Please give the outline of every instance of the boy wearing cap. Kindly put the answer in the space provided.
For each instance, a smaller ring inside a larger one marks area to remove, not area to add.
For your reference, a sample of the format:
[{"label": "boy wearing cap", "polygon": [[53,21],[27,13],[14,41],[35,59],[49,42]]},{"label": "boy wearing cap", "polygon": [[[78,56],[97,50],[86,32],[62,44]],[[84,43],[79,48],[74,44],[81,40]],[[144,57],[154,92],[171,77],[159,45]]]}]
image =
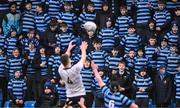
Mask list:
[{"label": "boy wearing cap", "polygon": [[180,41],[179,43],[180,39],[179,34],[179,25],[178,27],[177,22],[172,22],[171,27],[171,31],[165,34],[164,39],[165,37],[168,41],[168,44],[169,46],[176,45],[176,46],[180,45]]},{"label": "boy wearing cap", "polygon": [[23,79],[22,78],[21,76],[22,74],[20,70],[15,70],[14,75],[14,77],[13,78],[9,80],[8,85],[8,93],[11,101],[10,103],[10,107],[23,107],[25,100],[26,96],[25,96],[27,88],[26,83],[27,82]]},{"label": "boy wearing cap", "polygon": [[164,38],[161,42],[161,46],[157,48],[159,49],[157,50],[156,51],[156,52],[154,56],[156,58],[157,64],[157,70],[159,70],[159,67],[162,65],[166,65],[166,63],[167,57],[170,52],[170,50],[168,44],[168,40]]},{"label": "boy wearing cap", "polygon": [[161,65],[159,70],[158,73],[158,74],[155,78],[153,86],[154,90],[153,92],[154,96],[154,100],[156,105],[156,107],[168,107],[170,105],[171,99],[173,92],[172,94],[173,88],[172,81],[171,77],[167,74],[166,70],[166,66],[165,65]]},{"label": "boy wearing cap", "polygon": [[119,41],[117,40],[119,40],[119,36],[118,32],[112,25],[112,20],[109,16],[109,18],[106,18],[105,24],[106,22],[106,27],[101,29],[100,29],[99,33],[98,38],[102,40],[102,49],[106,51],[107,52],[111,52],[111,51],[114,46],[118,46],[119,45]]}]

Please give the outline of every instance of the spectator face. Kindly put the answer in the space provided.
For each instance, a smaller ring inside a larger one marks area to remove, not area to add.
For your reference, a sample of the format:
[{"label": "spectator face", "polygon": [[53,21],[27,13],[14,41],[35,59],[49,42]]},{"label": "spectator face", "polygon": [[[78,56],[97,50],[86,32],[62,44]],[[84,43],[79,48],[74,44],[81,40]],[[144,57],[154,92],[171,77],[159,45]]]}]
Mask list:
[{"label": "spectator face", "polygon": [[175,12],[176,16],[180,16],[180,10],[176,10]]},{"label": "spectator face", "polygon": [[86,60],[84,64],[85,69],[86,68],[89,68],[90,66],[90,61],[88,60]]},{"label": "spectator face", "polygon": [[45,94],[50,94],[52,92],[51,89],[47,88],[44,90]]},{"label": "spectator face", "polygon": [[63,32],[67,32],[67,27],[64,26],[60,28],[62,31]]},{"label": "spectator face", "polygon": [[15,4],[10,7],[10,11],[14,13],[16,12],[16,5]]},{"label": "spectator face", "polygon": [[39,13],[43,11],[42,7],[38,6],[36,8],[36,12]]},{"label": "spectator face", "polygon": [[172,47],[170,47],[170,51],[172,52],[176,52],[177,50],[178,49],[174,46]]},{"label": "spectator face", "polygon": [[57,27],[58,26],[50,26],[50,30],[52,31],[56,31]]},{"label": "spectator face", "polygon": [[40,49],[40,54],[45,54],[45,49],[43,48]]},{"label": "spectator face", "polygon": [[55,54],[60,54],[60,49],[61,48],[57,47],[55,49]]},{"label": "spectator face", "polygon": [[27,35],[29,39],[30,37],[30,39],[34,37],[34,31],[30,31]]},{"label": "spectator face", "polygon": [[33,49],[34,48],[34,44],[32,43],[30,43],[28,47],[30,48],[28,49]]},{"label": "spectator face", "polygon": [[140,74],[143,78],[146,74],[146,71],[141,71]]},{"label": "spectator face", "polygon": [[140,56],[140,57],[144,55],[142,54],[144,54],[142,50],[138,50],[138,56]]},{"label": "spectator face", "polygon": [[165,4],[158,4],[158,6],[159,10],[163,10],[165,8]]},{"label": "spectator face", "polygon": [[133,58],[135,56],[135,52],[134,51],[130,51],[129,53],[129,57]]},{"label": "spectator face", "polygon": [[104,10],[102,11],[108,11],[109,7],[106,5],[104,5],[102,9]]},{"label": "spectator face", "polygon": [[19,57],[20,53],[19,54],[19,50],[15,49],[17,50],[13,50],[13,56],[15,57]]},{"label": "spectator face", "polygon": [[172,28],[172,32],[175,33],[179,32],[178,31],[178,26],[173,26]]},{"label": "spectator face", "polygon": [[11,33],[11,37],[15,37],[16,35],[16,31],[12,31]]},{"label": "spectator face", "polygon": [[112,55],[115,56],[118,54],[118,51],[113,49],[112,51]]},{"label": "spectator face", "polygon": [[155,27],[155,25],[152,21],[150,24],[149,22],[149,27],[150,29],[154,29]]},{"label": "spectator face", "polygon": [[25,9],[26,7],[26,10],[30,11],[32,7],[31,3],[27,3],[29,4],[26,4]]},{"label": "spectator face", "polygon": [[120,71],[124,71],[125,69],[125,64],[124,63],[120,63],[118,66],[118,67]]},{"label": "spectator face", "polygon": [[21,74],[21,72],[20,71],[16,71],[15,74],[15,78],[20,78]]},{"label": "spectator face", "polygon": [[87,31],[87,33],[90,38],[94,36],[94,32],[92,31]]},{"label": "spectator face", "polygon": [[3,50],[1,48],[0,50],[0,55],[4,54],[3,53]]},{"label": "spectator face", "polygon": [[162,41],[161,43],[161,47],[165,48],[167,46],[167,42],[166,41]]},{"label": "spectator face", "polygon": [[159,70],[161,74],[164,74],[166,70],[164,66],[163,68],[159,68],[161,69]]},{"label": "spectator face", "polygon": [[71,10],[71,6],[69,5],[65,5],[64,8],[65,11],[70,11]]},{"label": "spectator face", "polygon": [[96,50],[100,50],[101,48],[101,44],[99,43],[94,43],[94,47]]},{"label": "spectator face", "polygon": [[179,73],[180,71],[180,64],[177,69],[178,71]]},{"label": "spectator face", "polygon": [[154,46],[156,42],[156,39],[154,39],[150,38],[149,41],[150,45]]},{"label": "spectator face", "polygon": [[93,12],[94,11],[94,7],[92,5],[88,5],[87,7],[88,11]]},{"label": "spectator face", "polygon": [[112,23],[111,21],[107,21],[106,24],[107,27],[111,27]]},{"label": "spectator face", "polygon": [[104,72],[103,71],[99,71],[99,75],[102,77],[104,74]]},{"label": "spectator face", "polygon": [[2,28],[0,26],[0,35],[2,32]]},{"label": "spectator face", "polygon": [[129,28],[128,31],[129,34],[133,34],[135,32],[135,28]]},{"label": "spectator face", "polygon": [[126,15],[127,14],[127,10],[125,8],[121,8],[123,9],[120,9],[121,15]]}]

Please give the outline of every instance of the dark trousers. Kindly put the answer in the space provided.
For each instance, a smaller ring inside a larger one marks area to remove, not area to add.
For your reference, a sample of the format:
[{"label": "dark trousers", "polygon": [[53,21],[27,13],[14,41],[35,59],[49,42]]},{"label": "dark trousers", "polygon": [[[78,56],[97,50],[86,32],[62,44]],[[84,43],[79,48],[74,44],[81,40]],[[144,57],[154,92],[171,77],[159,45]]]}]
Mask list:
[{"label": "dark trousers", "polygon": [[27,93],[26,97],[27,95],[27,100],[34,100],[38,98],[38,95],[36,89],[37,91],[36,81],[36,77],[32,75],[27,75]]},{"label": "dark trousers", "polygon": [[86,93],[85,100],[86,102],[85,103],[86,107],[92,107],[93,101],[93,94],[91,93]]},{"label": "dark trousers", "polygon": [[99,98],[95,97],[95,108],[104,108],[104,99],[103,98]]},{"label": "dark trousers", "polygon": [[144,98],[137,98],[136,97],[135,102],[139,107],[139,108],[143,108],[148,107],[148,99]]},{"label": "dark trousers", "polygon": [[44,87],[44,84],[45,82],[48,78],[48,76],[40,76],[38,79],[38,80],[36,83],[37,87],[37,91],[38,99],[43,93],[44,88],[43,90]]},{"label": "dark trousers", "polygon": [[156,104],[156,107],[159,108],[168,108],[169,104]]},{"label": "dark trousers", "polygon": [[7,98],[7,81],[6,77],[0,77],[0,89],[2,89],[2,96],[3,100],[2,101],[2,105],[3,105]]}]

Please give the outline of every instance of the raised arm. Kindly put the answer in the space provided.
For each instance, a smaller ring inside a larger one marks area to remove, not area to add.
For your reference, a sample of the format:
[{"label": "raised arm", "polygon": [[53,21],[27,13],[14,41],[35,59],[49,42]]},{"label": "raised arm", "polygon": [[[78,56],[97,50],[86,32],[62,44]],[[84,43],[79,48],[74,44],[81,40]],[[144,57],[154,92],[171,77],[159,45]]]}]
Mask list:
[{"label": "raised arm", "polygon": [[91,65],[91,66],[93,70],[95,76],[97,80],[100,87],[103,88],[101,87],[105,86],[105,84],[102,79],[98,72],[98,67],[92,60]]},{"label": "raised arm", "polygon": [[72,44],[73,42],[72,40],[69,44],[67,51],[64,53],[67,54],[70,58],[71,54],[71,50],[75,47],[75,43],[74,45]]},{"label": "raised arm", "polygon": [[80,47],[81,51],[81,58],[79,62],[83,63],[84,64],[86,60],[86,51],[88,46],[87,42],[83,41]]}]

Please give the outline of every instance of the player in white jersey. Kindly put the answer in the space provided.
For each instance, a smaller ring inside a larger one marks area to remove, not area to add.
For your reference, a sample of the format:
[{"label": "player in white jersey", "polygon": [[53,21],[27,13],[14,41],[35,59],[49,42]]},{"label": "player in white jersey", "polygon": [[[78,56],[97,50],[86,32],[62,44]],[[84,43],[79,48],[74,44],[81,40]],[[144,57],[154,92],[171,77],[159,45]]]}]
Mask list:
[{"label": "player in white jersey", "polygon": [[[85,101],[84,97],[86,94],[85,89],[83,85],[82,78],[80,72],[83,67],[83,65],[86,59],[86,51],[88,44],[87,46],[87,42],[82,42],[81,47],[80,45],[81,53],[81,57],[80,61],[76,64],[72,66],[70,57],[71,55],[71,51],[75,45],[75,44],[72,43],[74,42],[70,42],[70,43],[66,52],[66,53],[61,56],[61,64],[58,71],[61,77],[61,79],[65,81],[66,89],[67,102],[69,105],[67,106],[72,106],[76,104],[79,104],[81,108],[85,108],[84,101]],[[66,106],[67,105],[63,106],[66,107]]]}]

